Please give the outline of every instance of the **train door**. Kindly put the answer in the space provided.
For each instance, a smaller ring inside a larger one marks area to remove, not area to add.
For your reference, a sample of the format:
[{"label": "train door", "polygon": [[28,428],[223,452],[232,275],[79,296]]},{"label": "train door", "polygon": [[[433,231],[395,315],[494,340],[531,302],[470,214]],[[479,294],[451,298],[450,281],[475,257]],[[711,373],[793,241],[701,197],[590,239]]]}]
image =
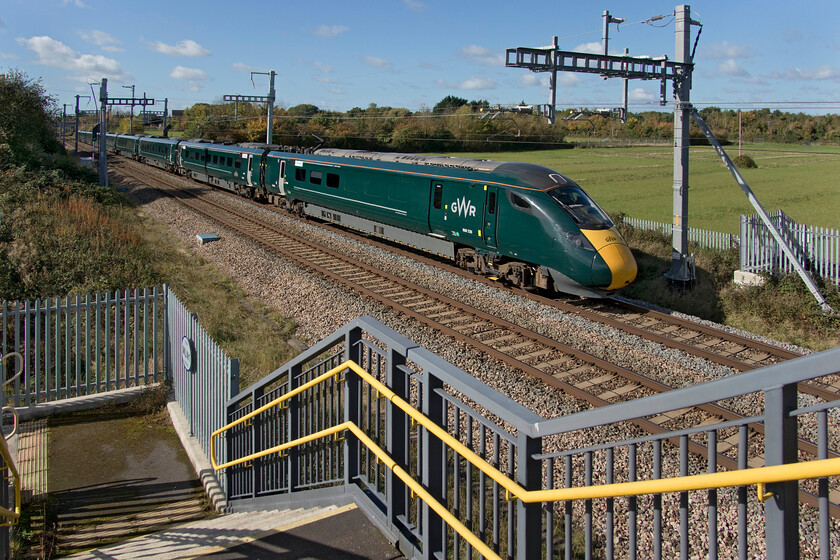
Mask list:
[{"label": "train door", "polygon": [[474,246],[482,244],[483,210],[485,195],[482,186],[466,183],[447,181],[432,181],[431,188],[431,206],[429,212],[429,225],[432,233],[441,235],[449,239],[467,245]]},{"label": "train door", "polygon": [[486,198],[484,208],[484,221],[483,232],[484,241],[488,247],[494,248],[497,247],[496,231],[497,229],[497,216],[498,204],[497,202],[498,190],[497,186],[485,185]]},{"label": "train door", "polygon": [[247,154],[246,165],[246,184],[249,186],[254,186],[252,177],[253,171],[253,167],[252,163],[253,155],[251,154]]}]

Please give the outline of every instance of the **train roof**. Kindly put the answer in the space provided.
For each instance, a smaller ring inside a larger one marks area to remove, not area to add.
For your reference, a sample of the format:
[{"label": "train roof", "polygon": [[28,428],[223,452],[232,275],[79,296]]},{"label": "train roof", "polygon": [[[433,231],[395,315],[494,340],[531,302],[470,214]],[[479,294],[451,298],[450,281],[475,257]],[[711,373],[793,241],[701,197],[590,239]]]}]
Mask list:
[{"label": "train roof", "polygon": [[427,155],[381,152],[374,152],[359,150],[325,148],[316,150],[313,154],[326,156],[352,158],[373,161],[379,161],[393,163],[404,163],[418,165],[425,165],[461,169],[469,171],[491,172],[505,163],[497,161]]}]

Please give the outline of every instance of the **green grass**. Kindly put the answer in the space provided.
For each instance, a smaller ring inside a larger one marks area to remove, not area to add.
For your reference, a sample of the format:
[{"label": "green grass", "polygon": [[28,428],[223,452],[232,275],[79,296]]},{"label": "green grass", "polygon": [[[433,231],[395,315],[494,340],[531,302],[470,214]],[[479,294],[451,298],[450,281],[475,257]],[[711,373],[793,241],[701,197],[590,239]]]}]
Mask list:
[{"label": "green grass", "polygon": [[[576,181],[608,212],[667,223],[672,221],[673,195],[673,151],[669,146],[628,148],[605,148],[519,152],[445,154],[455,156],[536,163],[554,169]],[[743,145],[743,152],[754,159],[759,168],[742,170],[742,174],[768,213],[780,209],[796,221],[812,226],[837,228],[840,224],[840,191],[837,187],[837,178],[840,174],[840,147],[769,144]],[[756,213],[733,177],[712,148],[695,146],[690,149],[689,178],[689,226],[731,234],[739,233],[739,215]],[[731,159],[738,155],[737,145],[726,148]]]}]

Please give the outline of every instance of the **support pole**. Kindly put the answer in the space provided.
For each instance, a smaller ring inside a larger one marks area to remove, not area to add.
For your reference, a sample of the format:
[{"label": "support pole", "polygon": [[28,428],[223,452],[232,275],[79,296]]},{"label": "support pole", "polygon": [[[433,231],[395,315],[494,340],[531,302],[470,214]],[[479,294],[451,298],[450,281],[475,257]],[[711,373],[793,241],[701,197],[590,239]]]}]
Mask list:
[{"label": "support pole", "polygon": [[62,148],[65,148],[66,140],[66,114],[67,104],[63,104],[63,112],[61,126],[60,128],[61,132],[61,140]]},{"label": "support pole", "polygon": [[554,35],[552,42],[552,68],[550,75],[550,95],[548,112],[549,110],[548,120],[549,124],[554,125],[556,121],[556,101],[557,79],[557,74],[556,55],[558,48],[558,37]]},{"label": "support pole", "polygon": [[74,138],[74,156],[78,156],[78,142],[79,120],[79,105],[80,95],[76,95],[75,98],[76,99],[75,110],[74,117],[75,115]]},{"label": "support pole", "polygon": [[266,144],[272,144],[273,134],[273,113],[275,98],[275,81],[276,71],[271,70],[269,74],[270,78],[270,84],[268,98],[268,112],[267,121]]},{"label": "support pole", "polygon": [[827,313],[835,313],[821,293],[813,279],[804,267],[786,239],[772,221],[765,209],[729,157],[697,110],[692,108],[691,114],[697,124],[735,179],[764,224],[768,229],[774,239],[793,266],[797,273],[815,298],[823,311]]},{"label": "support pole", "polygon": [[[696,279],[693,256],[688,253],[688,240],[689,142],[691,70],[680,79],[674,82],[675,109],[674,124],[674,183],[673,188],[672,261],[671,269],[664,275],[673,282],[687,288]],[[687,64],[691,63],[690,44],[690,8],[687,4],[675,8],[675,32],[676,36],[675,53],[675,62]]]},{"label": "support pole", "polygon": [[101,82],[100,93],[101,112],[100,117],[99,146],[99,186],[108,186],[106,143],[107,145],[107,113],[108,107],[107,82],[107,78],[103,78]]},{"label": "support pole", "polygon": [[164,103],[163,125],[163,136],[167,136],[166,131],[167,124],[168,110],[168,98],[165,98]]}]

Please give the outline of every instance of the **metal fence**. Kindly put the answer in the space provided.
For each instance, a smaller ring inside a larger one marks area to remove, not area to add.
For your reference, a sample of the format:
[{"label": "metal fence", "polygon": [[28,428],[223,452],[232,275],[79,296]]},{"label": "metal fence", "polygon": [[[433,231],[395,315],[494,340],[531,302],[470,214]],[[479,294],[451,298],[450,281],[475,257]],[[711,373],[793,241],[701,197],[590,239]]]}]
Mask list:
[{"label": "metal fence", "polygon": [[[809,442],[817,458],[837,457],[840,401],[821,403],[803,393],[797,402],[797,383],[836,372],[840,348],[661,395],[551,419],[543,419],[372,319],[359,318],[228,402],[227,421],[242,421],[226,433],[227,450],[217,449],[214,459],[220,463],[250,456],[246,464],[226,467],[230,505],[235,509],[252,509],[293,494],[309,495],[353,487],[365,508],[410,557],[572,558],[577,556],[615,558],[707,557],[828,558],[840,547],[839,509],[828,498],[838,490],[839,464],[798,454],[800,440]],[[709,401],[737,409],[745,420],[706,419],[687,412]],[[794,467],[819,468],[832,468],[801,484],[812,495],[801,504],[796,479],[812,477],[786,470]],[[700,473],[710,473],[714,481],[692,486]],[[647,436],[638,426],[657,425],[662,432]],[[331,426],[352,424],[354,429],[330,430]],[[274,396],[290,395],[274,407]],[[759,493],[746,491],[760,482]]]},{"label": "metal fence", "polygon": [[229,358],[199,324],[197,315],[188,311],[173,292],[166,288],[167,309],[166,320],[168,345],[167,368],[172,380],[176,401],[189,424],[190,436],[195,437],[205,454],[210,457],[210,434],[227,422],[223,404],[233,395],[239,392],[239,360]]},{"label": "metal fence", "polygon": [[[738,247],[740,242],[740,238],[736,235],[689,227],[688,238],[689,242],[695,243],[703,248],[726,250]],[[668,236],[672,235],[672,224],[623,216],[623,222],[637,229],[656,231]]]},{"label": "metal fence", "polygon": [[[15,406],[25,406],[148,384],[162,380],[164,373],[164,296],[162,290],[157,287],[151,289],[91,294],[22,302],[3,301],[0,318],[2,356],[14,351],[21,355],[24,363],[13,366],[22,370],[22,375],[14,381],[14,390],[10,396]],[[3,382],[14,374],[3,369]]]},{"label": "metal fence", "polygon": [[[796,223],[780,210],[769,215],[771,219],[791,246],[794,253],[806,269],[836,284],[840,284],[840,230],[828,228],[818,228]],[[740,252],[741,270],[760,273],[794,272],[794,266],[781,249],[766,226],[756,214],[752,216],[741,216],[741,236],[742,242]]]}]

